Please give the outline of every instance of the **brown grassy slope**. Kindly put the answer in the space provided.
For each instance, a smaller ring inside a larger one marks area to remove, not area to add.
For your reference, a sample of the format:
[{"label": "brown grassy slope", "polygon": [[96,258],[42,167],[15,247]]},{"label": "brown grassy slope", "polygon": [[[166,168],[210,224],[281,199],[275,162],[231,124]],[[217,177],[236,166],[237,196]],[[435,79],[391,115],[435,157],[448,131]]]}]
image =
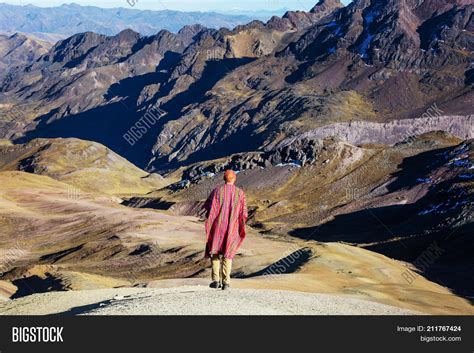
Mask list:
[{"label": "brown grassy slope", "polygon": [[[202,260],[203,240],[203,226],[193,217],[177,217],[155,211],[125,208],[103,197],[85,194],[78,199],[69,199],[68,185],[46,177],[20,172],[0,172],[0,219],[1,225],[0,248],[4,256],[16,248],[22,249],[14,261],[3,264],[2,288],[5,293],[12,294],[11,282],[17,287],[17,295],[30,294],[32,289],[37,291],[112,287],[135,283],[143,283],[162,278],[181,278],[191,276],[207,276],[207,261]],[[313,242],[284,242],[258,236],[252,231],[235,260],[234,275],[243,279],[235,282],[237,286],[346,294],[428,313],[472,313],[472,306],[465,301],[451,294],[447,289],[419,277],[415,283],[407,284],[401,274],[407,269],[404,264],[358,248],[336,244],[324,245]],[[261,276],[268,267],[291,254],[296,254],[296,267],[287,267],[287,273],[274,276]]]},{"label": "brown grassy slope", "polygon": [[11,170],[20,170],[48,176],[71,185],[71,187],[87,192],[99,192],[111,195],[144,194],[165,186],[168,182],[157,174],[148,174],[109,149],[98,143],[71,138],[60,139],[37,139],[25,144],[0,146],[0,171]]}]

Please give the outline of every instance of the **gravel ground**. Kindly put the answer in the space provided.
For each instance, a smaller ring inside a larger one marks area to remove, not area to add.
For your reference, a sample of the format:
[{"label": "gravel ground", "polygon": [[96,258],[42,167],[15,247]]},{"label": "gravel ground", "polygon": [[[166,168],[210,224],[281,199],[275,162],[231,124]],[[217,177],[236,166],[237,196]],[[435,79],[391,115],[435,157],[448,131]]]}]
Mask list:
[{"label": "gravel ground", "polygon": [[0,315],[46,315],[50,314],[71,315],[395,315],[418,314],[408,310],[346,296],[308,293],[292,291],[232,288],[226,291],[214,289],[201,285],[185,285],[176,287],[162,288],[134,288],[106,289],[60,292],[52,292],[32,295],[21,298],[0,303]]},{"label": "gravel ground", "polygon": [[214,290],[201,286],[186,286],[174,288],[155,289],[142,293],[126,296],[117,296],[112,300],[78,314],[95,315],[394,315],[413,314],[413,312],[377,303],[359,300],[350,297],[286,291],[243,289],[231,289],[227,291]]}]

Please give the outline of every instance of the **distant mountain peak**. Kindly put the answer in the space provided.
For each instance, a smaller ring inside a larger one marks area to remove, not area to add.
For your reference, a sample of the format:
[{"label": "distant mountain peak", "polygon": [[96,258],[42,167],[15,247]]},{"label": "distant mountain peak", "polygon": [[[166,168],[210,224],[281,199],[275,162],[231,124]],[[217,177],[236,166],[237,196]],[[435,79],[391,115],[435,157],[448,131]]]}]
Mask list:
[{"label": "distant mountain peak", "polygon": [[187,25],[180,29],[181,30],[177,33],[180,34],[187,34],[194,35],[200,32],[205,29],[207,28],[205,27],[200,24],[194,24],[192,25]]},{"label": "distant mountain peak", "polygon": [[345,6],[338,0],[320,0],[309,12],[301,11],[288,11],[281,17],[273,16],[268,22],[269,27],[277,30],[302,29],[311,26],[323,18],[329,15],[334,11]]},{"label": "distant mountain peak", "polygon": [[0,35],[0,79],[6,74],[11,67],[26,65],[36,60],[48,51],[51,45],[51,43],[40,41],[22,33],[16,33],[9,35]]},{"label": "distant mountain peak", "polygon": [[328,14],[335,10],[335,9],[344,7],[340,0],[320,0],[310,11],[310,13],[320,14],[323,13]]},{"label": "distant mountain peak", "polygon": [[26,40],[27,38],[27,36],[19,32],[16,32],[9,37],[11,39],[22,40]]},{"label": "distant mountain peak", "polygon": [[118,33],[115,37],[119,40],[122,41],[135,41],[141,37],[140,33],[137,32],[131,29],[127,28]]}]

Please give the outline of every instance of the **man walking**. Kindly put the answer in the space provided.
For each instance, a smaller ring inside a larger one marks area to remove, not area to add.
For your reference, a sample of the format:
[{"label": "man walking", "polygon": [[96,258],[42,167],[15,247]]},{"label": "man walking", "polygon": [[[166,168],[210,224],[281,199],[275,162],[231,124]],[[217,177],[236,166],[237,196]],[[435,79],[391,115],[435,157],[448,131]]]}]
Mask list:
[{"label": "man walking", "polygon": [[206,243],[205,256],[211,258],[212,270],[212,279],[211,288],[222,288],[224,290],[229,289],[232,261],[238,249],[242,243],[246,235],[245,224],[248,218],[248,214],[245,196],[244,192],[239,188],[235,186],[236,177],[236,173],[230,170],[226,170],[224,174],[225,185],[216,188],[212,191],[204,206],[207,212],[206,229]]}]

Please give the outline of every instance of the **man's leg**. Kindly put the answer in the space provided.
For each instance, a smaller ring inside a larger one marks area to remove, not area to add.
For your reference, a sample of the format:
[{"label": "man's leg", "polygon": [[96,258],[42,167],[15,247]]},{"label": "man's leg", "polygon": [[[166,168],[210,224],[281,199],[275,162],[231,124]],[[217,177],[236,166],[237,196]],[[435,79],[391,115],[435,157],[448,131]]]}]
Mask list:
[{"label": "man's leg", "polygon": [[215,254],[213,255],[211,255],[212,273],[212,281],[215,282],[220,283],[221,279],[220,272],[221,274],[221,260],[219,255]]},{"label": "man's leg", "polygon": [[224,257],[223,259],[222,268],[222,280],[223,284],[231,285],[230,284],[230,278],[232,266],[232,260]]},{"label": "man's leg", "polygon": [[220,261],[219,260],[220,268],[220,286],[222,286],[224,277],[223,269],[224,271],[223,265],[224,257],[223,255],[219,255]]}]

